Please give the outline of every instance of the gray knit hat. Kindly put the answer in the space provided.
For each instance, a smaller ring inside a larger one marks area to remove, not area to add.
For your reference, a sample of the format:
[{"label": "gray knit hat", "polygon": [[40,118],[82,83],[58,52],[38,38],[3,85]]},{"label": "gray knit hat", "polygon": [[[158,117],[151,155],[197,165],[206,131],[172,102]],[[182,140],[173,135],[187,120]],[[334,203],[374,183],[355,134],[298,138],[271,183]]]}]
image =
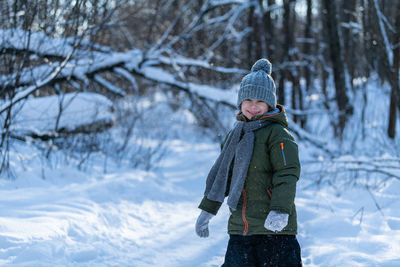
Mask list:
[{"label": "gray knit hat", "polygon": [[242,102],[247,99],[254,99],[261,100],[267,103],[271,108],[275,108],[277,103],[276,98],[276,90],[275,86],[274,81],[270,75],[272,67],[271,63],[266,59],[260,59],[251,67],[251,72],[244,77],[241,82],[240,89],[238,93],[238,98],[237,105],[239,109]]}]

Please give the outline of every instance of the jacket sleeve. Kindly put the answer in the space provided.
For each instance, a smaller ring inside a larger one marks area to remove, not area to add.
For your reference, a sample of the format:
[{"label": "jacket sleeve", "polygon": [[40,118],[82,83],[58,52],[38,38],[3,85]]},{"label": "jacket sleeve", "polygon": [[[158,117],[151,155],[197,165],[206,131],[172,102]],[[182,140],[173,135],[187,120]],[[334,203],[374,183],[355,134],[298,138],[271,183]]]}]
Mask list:
[{"label": "jacket sleeve", "polygon": [[212,214],[215,215],[219,212],[218,211],[222,204],[221,202],[217,202],[217,201],[210,200],[205,196],[204,196],[201,202],[198,207],[199,208]]},{"label": "jacket sleeve", "polygon": [[272,192],[270,209],[284,212],[290,214],[293,206],[296,192],[296,184],[300,176],[300,165],[298,153],[298,147],[294,139],[287,129],[281,126],[277,127],[274,127],[271,136],[269,148],[270,154],[270,159],[273,171],[272,182]]}]

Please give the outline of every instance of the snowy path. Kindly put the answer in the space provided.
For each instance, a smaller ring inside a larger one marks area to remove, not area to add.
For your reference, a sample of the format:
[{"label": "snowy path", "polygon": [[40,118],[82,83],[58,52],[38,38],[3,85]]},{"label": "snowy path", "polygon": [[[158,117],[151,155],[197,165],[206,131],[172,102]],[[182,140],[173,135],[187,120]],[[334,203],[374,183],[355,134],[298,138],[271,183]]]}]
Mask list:
[{"label": "snowy path", "polygon": [[[15,181],[0,180],[0,266],[196,266],[218,266],[222,263],[228,237],[226,233],[227,208],[223,206],[220,213],[210,223],[211,236],[207,239],[199,239],[194,232],[194,223],[199,212],[197,206],[204,188],[204,177],[219,152],[216,144],[172,141],[170,152],[159,169],[153,172],[114,168],[107,174],[87,174],[70,169],[45,170],[46,180],[42,179],[41,169],[28,169]],[[304,266],[400,266],[400,208],[398,194],[400,187],[398,181],[373,195],[380,207],[380,212],[368,191],[359,189],[344,192],[339,197],[329,189],[306,188],[307,177],[303,177],[305,182],[299,183],[297,201],[299,217],[299,241],[302,247]]]},{"label": "snowy path", "polygon": [[93,177],[81,172],[66,169],[45,173],[46,179],[42,179],[40,169],[27,170],[15,182],[1,181],[0,188],[0,266],[11,266],[86,266],[200,266],[219,249],[222,256],[226,234],[217,228],[224,229],[223,215],[216,219],[211,231],[215,232],[213,238],[205,240],[197,237],[194,232],[194,223],[199,212],[197,205],[202,195],[205,165],[210,165],[216,154],[217,146],[208,144],[193,146],[192,144],[175,141],[171,155],[164,160],[162,170],[150,172],[115,169],[111,174],[100,174]]}]

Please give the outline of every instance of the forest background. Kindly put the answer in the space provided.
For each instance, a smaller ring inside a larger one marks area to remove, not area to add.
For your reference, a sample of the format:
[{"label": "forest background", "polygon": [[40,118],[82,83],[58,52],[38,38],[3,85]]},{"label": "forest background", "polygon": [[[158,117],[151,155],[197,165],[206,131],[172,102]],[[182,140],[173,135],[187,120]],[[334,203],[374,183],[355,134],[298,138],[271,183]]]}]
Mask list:
[{"label": "forest background", "polygon": [[[387,122],[385,136],[394,140],[398,123],[399,99],[400,3],[394,0],[298,1],[260,1],[229,0],[185,1],[180,0],[128,1],[86,0],[68,1],[1,1],[0,86],[2,132],[0,141],[1,153],[0,171],[10,176],[9,155],[11,139],[42,141],[48,143],[47,158],[53,147],[63,147],[63,140],[106,130],[114,124],[109,121],[98,122],[71,129],[60,127],[59,122],[64,107],[60,99],[57,118],[51,128],[32,130],[17,124],[15,117],[26,98],[56,95],[60,98],[70,92],[91,92],[102,95],[114,102],[128,96],[147,96],[150,100],[156,91],[166,94],[173,108],[182,107],[194,114],[198,126],[213,130],[221,136],[227,129],[216,111],[221,108],[235,108],[227,99],[216,97],[222,92],[235,89],[254,62],[260,58],[268,58],[273,64],[273,77],[277,85],[278,102],[286,106],[291,117],[301,130],[312,133],[312,129],[307,128],[307,121],[314,112],[329,113],[329,122],[336,138],[341,141],[349,118],[357,108],[365,110],[365,106],[354,106],[354,96],[363,91],[371,76],[375,75],[380,85],[387,84],[390,89],[387,112],[381,116]],[[310,103],[316,95],[320,96],[321,110],[312,110]],[[127,135],[131,135],[134,124],[133,120],[125,126]],[[102,151],[100,144],[90,144],[85,149]],[[365,133],[365,111],[361,118],[361,132]],[[130,117],[139,118],[138,110],[131,110]],[[117,150],[122,151],[127,147],[123,142]],[[181,99],[190,99],[190,105]],[[215,90],[211,94],[205,88]],[[307,135],[298,133],[303,139]]]}]

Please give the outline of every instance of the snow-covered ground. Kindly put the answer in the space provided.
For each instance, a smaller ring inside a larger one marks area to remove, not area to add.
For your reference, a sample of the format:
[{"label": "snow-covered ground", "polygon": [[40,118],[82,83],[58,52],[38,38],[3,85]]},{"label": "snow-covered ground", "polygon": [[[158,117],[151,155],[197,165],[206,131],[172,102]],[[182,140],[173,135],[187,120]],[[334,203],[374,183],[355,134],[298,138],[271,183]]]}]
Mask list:
[{"label": "snow-covered ground", "polygon": [[[0,266],[186,266],[218,266],[222,264],[228,239],[226,232],[228,211],[225,203],[219,213],[210,223],[210,237],[204,240],[196,236],[194,226],[199,210],[197,206],[203,195],[205,178],[219,151],[219,145],[200,133],[179,115],[169,121],[179,132],[179,138],[170,138],[165,141],[167,153],[161,162],[150,171],[109,163],[105,172],[104,161],[93,159],[89,170],[81,171],[71,165],[51,164],[41,161],[40,155],[33,146],[16,143],[10,156],[16,175],[16,180],[0,179]],[[376,187],[342,185],[338,187],[325,181],[318,186],[310,165],[304,164],[301,178],[298,184],[296,201],[299,227],[298,239],[302,248],[303,266],[400,266],[400,180],[390,179]],[[314,157],[315,152],[308,143],[299,142],[301,158],[305,161]],[[372,145],[371,140],[365,145]]]},{"label": "snow-covered ground", "polygon": [[[194,223],[199,212],[197,208],[204,188],[204,178],[218,152],[218,145],[211,142],[197,142],[181,140],[173,140],[168,143],[170,152],[157,171],[146,171],[115,168],[105,174],[100,171],[88,174],[69,168],[55,170],[45,169],[45,180],[41,168],[29,167],[14,181],[0,180],[0,266],[218,266],[222,264],[228,237],[226,233],[227,208],[222,207],[220,212],[210,223],[211,236],[207,239],[199,239],[194,233]],[[356,189],[349,190],[340,195],[328,188],[307,187],[307,177],[303,177],[299,184],[296,202],[299,216],[299,241],[301,245],[304,266],[400,266],[400,237],[399,196],[400,184],[396,181],[390,182],[378,192]]]}]

